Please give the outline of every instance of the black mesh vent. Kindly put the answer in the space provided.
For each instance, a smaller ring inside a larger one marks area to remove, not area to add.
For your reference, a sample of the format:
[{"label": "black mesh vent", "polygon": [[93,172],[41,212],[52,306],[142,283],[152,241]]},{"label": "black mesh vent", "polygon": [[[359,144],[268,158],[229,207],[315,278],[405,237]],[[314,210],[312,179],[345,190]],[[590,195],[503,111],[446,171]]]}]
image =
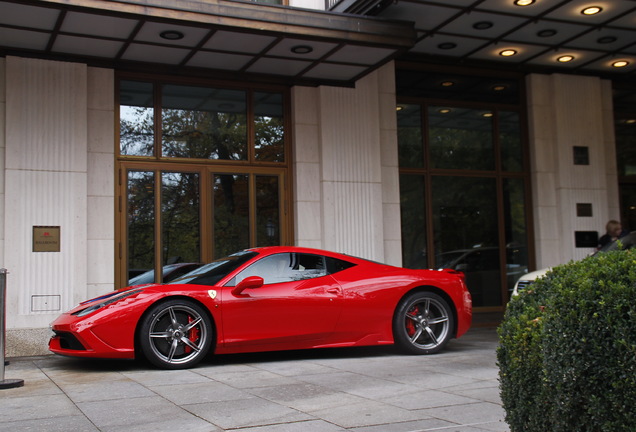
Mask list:
[{"label": "black mesh vent", "polygon": [[60,332],[56,332],[56,334],[60,339],[60,344],[61,348],[66,349],[72,350],[85,351],[86,349],[77,339],[75,336],[69,333]]}]

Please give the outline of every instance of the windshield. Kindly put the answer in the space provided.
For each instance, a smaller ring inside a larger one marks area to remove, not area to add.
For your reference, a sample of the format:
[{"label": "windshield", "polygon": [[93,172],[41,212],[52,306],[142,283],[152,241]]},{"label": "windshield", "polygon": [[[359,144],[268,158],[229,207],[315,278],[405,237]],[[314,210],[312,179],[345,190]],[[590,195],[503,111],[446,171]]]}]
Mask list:
[{"label": "windshield", "polygon": [[169,284],[186,284],[209,285],[215,285],[219,281],[245,263],[259,254],[253,251],[242,251],[226,257],[216,260],[197,269],[183,276],[168,283]]}]

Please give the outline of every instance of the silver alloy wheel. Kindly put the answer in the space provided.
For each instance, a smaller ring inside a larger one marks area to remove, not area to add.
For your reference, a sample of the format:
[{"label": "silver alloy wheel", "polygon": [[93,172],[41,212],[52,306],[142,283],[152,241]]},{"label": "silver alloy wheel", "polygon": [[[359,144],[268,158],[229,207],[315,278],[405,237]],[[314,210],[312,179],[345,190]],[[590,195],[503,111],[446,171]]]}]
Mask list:
[{"label": "silver alloy wheel", "polygon": [[447,306],[433,297],[423,297],[414,299],[405,307],[403,332],[413,346],[419,349],[426,350],[433,350],[437,348],[448,340],[451,327],[451,319]]},{"label": "silver alloy wheel", "polygon": [[153,354],[162,362],[172,365],[182,365],[195,360],[201,354],[206,355],[202,351],[207,344],[210,333],[205,319],[197,310],[185,304],[168,305],[153,316],[149,324],[148,341]]}]

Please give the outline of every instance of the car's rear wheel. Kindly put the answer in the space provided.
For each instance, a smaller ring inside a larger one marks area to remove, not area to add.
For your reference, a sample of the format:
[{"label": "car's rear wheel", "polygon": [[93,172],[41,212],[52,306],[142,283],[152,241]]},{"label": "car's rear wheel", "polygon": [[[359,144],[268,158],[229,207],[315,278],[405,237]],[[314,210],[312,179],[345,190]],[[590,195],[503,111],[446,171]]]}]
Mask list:
[{"label": "car's rear wheel", "polygon": [[213,337],[212,323],[209,317],[202,307],[195,303],[187,300],[175,299],[154,305],[144,316],[139,331],[139,342],[143,355],[155,366],[166,369],[181,369],[191,367],[198,363],[206,356],[210,349]]},{"label": "car's rear wheel", "polygon": [[453,312],[447,301],[437,294],[429,292],[416,292],[407,296],[399,303],[394,316],[393,329],[394,338],[396,345],[406,352],[417,354],[431,354],[440,351],[452,337],[454,324]]}]

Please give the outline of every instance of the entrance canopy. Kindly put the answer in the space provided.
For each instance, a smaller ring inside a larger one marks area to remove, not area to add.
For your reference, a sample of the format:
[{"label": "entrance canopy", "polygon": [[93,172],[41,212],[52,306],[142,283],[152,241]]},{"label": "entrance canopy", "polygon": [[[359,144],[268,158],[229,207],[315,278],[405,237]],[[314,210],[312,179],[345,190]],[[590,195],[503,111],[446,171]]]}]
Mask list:
[{"label": "entrance canopy", "polygon": [[247,80],[255,77],[306,85],[352,85],[356,80],[403,53],[414,45],[416,36],[413,23],[249,2],[218,0],[157,0],[135,1],[71,0],[0,1],[0,54],[84,62],[94,66],[111,67],[121,70],[151,70],[157,72],[207,75],[214,70],[216,76]]}]

